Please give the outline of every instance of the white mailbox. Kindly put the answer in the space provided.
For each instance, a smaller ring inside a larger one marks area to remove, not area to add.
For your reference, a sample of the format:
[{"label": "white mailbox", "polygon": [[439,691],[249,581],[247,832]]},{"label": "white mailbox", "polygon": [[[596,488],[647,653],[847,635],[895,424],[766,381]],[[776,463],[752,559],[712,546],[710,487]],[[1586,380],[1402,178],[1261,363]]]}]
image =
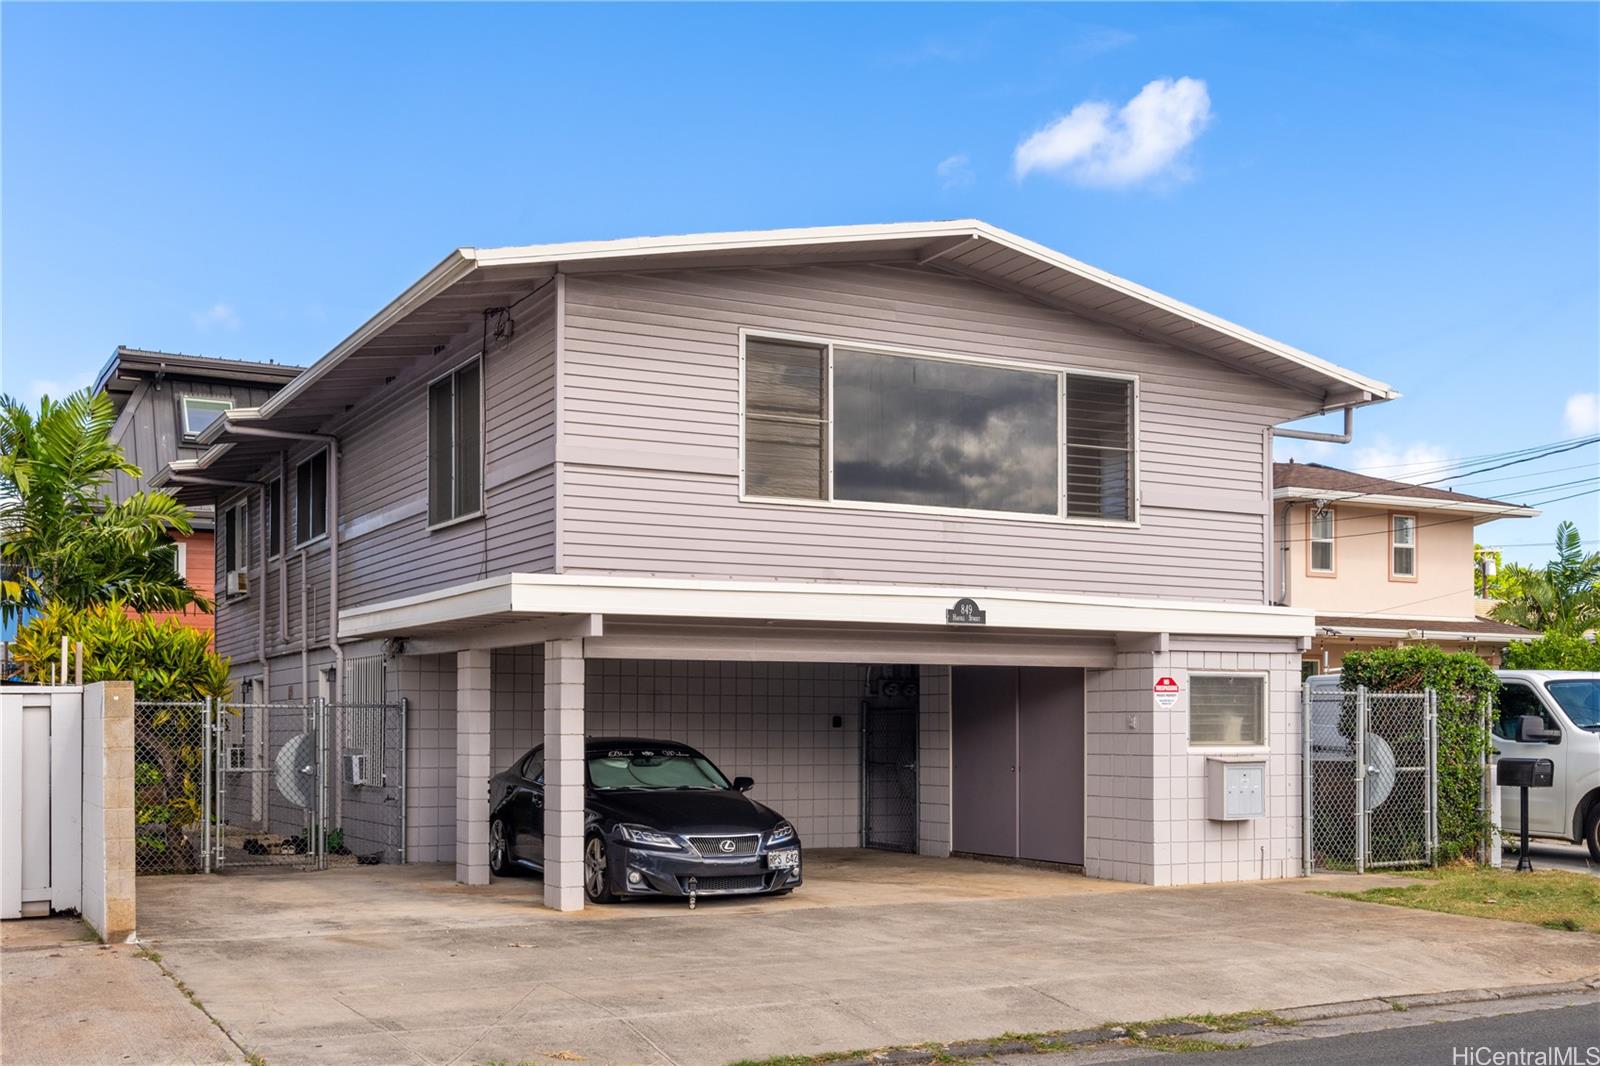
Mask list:
[{"label": "white mailbox", "polygon": [[1208,819],[1223,821],[1245,820],[1264,816],[1266,804],[1265,788],[1266,762],[1264,758],[1248,757],[1209,757],[1207,761],[1206,805]]}]

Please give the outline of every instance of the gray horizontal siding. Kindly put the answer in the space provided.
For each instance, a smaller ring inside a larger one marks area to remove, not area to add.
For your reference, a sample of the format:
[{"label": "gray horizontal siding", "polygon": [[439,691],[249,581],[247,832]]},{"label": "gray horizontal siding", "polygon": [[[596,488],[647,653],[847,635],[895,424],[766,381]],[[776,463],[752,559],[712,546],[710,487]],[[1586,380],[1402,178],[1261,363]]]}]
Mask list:
[{"label": "gray horizontal siding", "polygon": [[109,486],[109,496],[119,503],[133,493],[147,489],[146,480],[176,458],[197,458],[205,449],[183,442],[180,409],[182,396],[197,396],[232,400],[235,407],[254,407],[266,401],[274,390],[240,385],[169,378],[159,383],[143,382],[129,397],[113,438],[128,459],[141,469],[142,478],[135,479],[119,473],[114,475]]},{"label": "gray horizontal siding", "polygon": [[[568,572],[938,583],[1260,602],[1265,586],[1265,428],[1313,406],[1306,397],[1214,361],[965,280],[893,265],[569,277],[567,287],[563,407],[562,569]],[[1141,382],[1140,461],[1145,504],[1139,529],[748,503],[738,501],[738,328],[1138,374]]]}]

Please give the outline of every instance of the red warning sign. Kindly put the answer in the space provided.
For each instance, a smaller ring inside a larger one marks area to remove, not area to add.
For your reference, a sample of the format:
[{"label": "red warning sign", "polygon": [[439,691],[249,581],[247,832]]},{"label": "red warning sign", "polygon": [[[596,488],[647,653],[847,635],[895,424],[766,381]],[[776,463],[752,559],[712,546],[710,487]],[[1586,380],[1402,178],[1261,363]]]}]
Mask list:
[{"label": "red warning sign", "polygon": [[1180,691],[1180,687],[1177,681],[1171,677],[1164,676],[1158,679],[1153,686],[1153,691],[1156,703],[1163,708],[1170,708],[1176,704]]}]

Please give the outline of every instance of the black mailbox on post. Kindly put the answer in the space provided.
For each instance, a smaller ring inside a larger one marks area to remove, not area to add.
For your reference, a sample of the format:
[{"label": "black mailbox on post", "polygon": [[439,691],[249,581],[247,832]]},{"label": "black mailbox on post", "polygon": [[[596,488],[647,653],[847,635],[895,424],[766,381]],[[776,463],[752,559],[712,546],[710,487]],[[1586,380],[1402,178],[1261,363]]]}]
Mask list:
[{"label": "black mailbox on post", "polygon": [[1501,758],[1498,762],[1498,780],[1500,785],[1507,787],[1538,788],[1553,787],[1554,768],[1552,759],[1518,758]]},{"label": "black mailbox on post", "polygon": [[1533,788],[1547,788],[1553,786],[1554,771],[1553,760],[1541,758],[1513,758],[1500,758],[1497,763],[1497,774],[1499,785],[1520,788],[1520,852],[1517,868],[1518,872],[1533,869],[1528,853],[1529,845],[1529,802],[1528,789]]}]

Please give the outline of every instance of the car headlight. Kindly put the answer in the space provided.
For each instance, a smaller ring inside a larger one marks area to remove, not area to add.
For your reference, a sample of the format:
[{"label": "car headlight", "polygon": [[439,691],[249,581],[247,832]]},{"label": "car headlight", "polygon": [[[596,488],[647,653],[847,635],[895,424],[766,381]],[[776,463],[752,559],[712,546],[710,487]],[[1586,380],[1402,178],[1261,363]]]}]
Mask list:
[{"label": "car headlight", "polygon": [[681,845],[671,836],[643,826],[622,824],[616,827],[621,838],[631,843],[670,849],[680,849]]},{"label": "car headlight", "polygon": [[768,835],[767,844],[771,846],[791,842],[795,837],[795,832],[792,826],[786,822],[780,822]]}]

